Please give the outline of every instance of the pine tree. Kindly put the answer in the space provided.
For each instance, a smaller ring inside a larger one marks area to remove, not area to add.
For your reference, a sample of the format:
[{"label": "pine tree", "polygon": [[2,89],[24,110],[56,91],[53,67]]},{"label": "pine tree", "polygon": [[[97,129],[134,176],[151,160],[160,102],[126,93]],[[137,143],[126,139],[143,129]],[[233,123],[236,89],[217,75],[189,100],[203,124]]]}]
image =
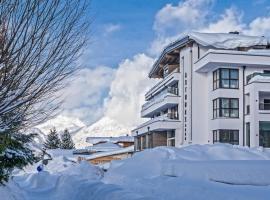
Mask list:
[{"label": "pine tree", "polygon": [[[36,134],[24,134],[19,130],[21,123],[20,119],[18,119],[13,121],[7,128],[0,131],[0,185],[8,181],[9,176],[14,169],[17,168],[21,169],[28,164],[32,164],[39,160],[35,156],[33,150],[30,149],[29,143],[31,143]],[[6,116],[2,116],[0,117],[2,121],[6,121],[6,117],[11,117],[11,115]]]},{"label": "pine tree", "polygon": [[56,149],[61,147],[61,141],[59,137],[55,128],[53,128],[52,130],[51,128],[49,135],[48,133],[47,138],[44,144],[45,148],[50,149]]},{"label": "pine tree", "polygon": [[65,129],[63,134],[61,136],[61,148],[64,149],[73,149],[75,145],[74,144],[71,136],[68,130],[66,129]]}]

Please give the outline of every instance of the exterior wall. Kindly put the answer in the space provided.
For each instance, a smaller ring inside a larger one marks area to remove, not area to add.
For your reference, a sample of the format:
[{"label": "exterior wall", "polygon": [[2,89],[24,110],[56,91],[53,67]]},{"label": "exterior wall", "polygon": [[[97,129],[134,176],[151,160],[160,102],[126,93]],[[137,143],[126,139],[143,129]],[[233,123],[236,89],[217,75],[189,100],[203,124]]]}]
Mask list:
[{"label": "exterior wall", "polygon": [[[208,90],[209,80],[209,75],[205,73],[197,73],[195,72],[193,66],[192,69],[192,122],[192,143],[197,144],[205,144],[209,142],[209,134],[208,136],[209,131],[208,129],[209,125],[208,121],[209,117],[207,113],[209,113],[209,94]],[[191,47],[192,53],[192,58],[193,62],[192,64],[198,60],[199,56],[203,56],[207,49],[199,47],[195,42],[192,48]]]},{"label": "exterior wall", "polygon": [[88,160],[90,163],[95,165],[100,164],[109,163],[114,160],[120,160],[128,158],[132,156],[132,154],[128,153],[122,153],[124,154],[120,154],[108,156],[99,157],[94,159]]}]

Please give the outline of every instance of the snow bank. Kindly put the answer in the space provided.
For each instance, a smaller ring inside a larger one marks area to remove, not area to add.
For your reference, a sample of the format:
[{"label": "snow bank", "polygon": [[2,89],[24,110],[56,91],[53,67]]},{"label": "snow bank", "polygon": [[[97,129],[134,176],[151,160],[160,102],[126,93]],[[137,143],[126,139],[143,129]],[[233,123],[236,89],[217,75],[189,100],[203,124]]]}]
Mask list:
[{"label": "snow bank", "polygon": [[20,171],[14,175],[6,187],[0,187],[0,199],[9,200],[68,200],[117,200],[154,200],[154,198],[150,197],[149,198],[120,187],[116,185],[109,184],[105,184],[99,180],[103,177],[104,173],[99,167],[91,165],[88,161],[84,161],[77,163],[72,160],[76,160],[70,155],[72,151],[66,150],[53,150],[49,151],[53,158],[45,168],[45,171],[39,172],[35,171],[38,164],[26,167],[25,171]]},{"label": "snow bank", "polygon": [[89,200],[177,200],[181,199],[204,200],[264,200],[269,199],[270,193],[270,151],[262,148],[256,148],[252,149],[229,145],[219,144],[217,145],[193,145],[180,148],[161,147],[147,150],[136,154],[129,159],[113,162],[111,167],[105,175],[98,167],[92,165],[87,162],[75,163],[71,161],[70,152],[52,151],[54,159],[46,167],[46,171],[41,173],[37,173],[34,167],[28,167],[25,173],[20,172],[9,183],[7,187],[0,187],[1,199],[10,200]]},{"label": "snow bank", "polygon": [[104,183],[111,183],[116,184],[126,189],[129,189],[136,193],[153,196],[157,199],[168,199],[172,200],[183,199],[205,199],[209,200],[224,199],[239,199],[243,200],[252,199],[267,199],[270,194],[270,155],[269,151],[260,148],[252,149],[229,145],[220,144],[216,145],[195,145],[179,148],[160,147],[137,153],[131,158],[126,160],[113,162],[109,170],[103,179]]},{"label": "snow bank", "polygon": [[[196,165],[200,166],[204,163],[216,163],[215,165],[221,166],[227,162],[208,162],[211,161],[227,161],[233,165],[236,163],[231,161],[244,160],[269,160],[270,156],[269,152],[265,152],[261,149],[251,149],[229,145],[224,145],[220,144],[218,145],[194,145],[181,148],[160,147],[143,151],[135,154],[132,158],[125,160],[113,162],[109,171],[103,181],[110,183],[118,183],[129,184],[130,179],[136,180],[142,177],[149,178],[160,176],[166,174],[168,170],[173,170],[169,168],[175,168],[175,176],[182,176],[183,168],[179,167],[186,165],[189,171],[186,172],[187,176],[194,177],[193,170],[189,168],[194,165],[197,171]],[[207,176],[206,171],[201,171],[200,174]],[[269,163],[268,161],[266,166],[267,168]],[[270,179],[270,173],[269,175],[269,181]]]}]

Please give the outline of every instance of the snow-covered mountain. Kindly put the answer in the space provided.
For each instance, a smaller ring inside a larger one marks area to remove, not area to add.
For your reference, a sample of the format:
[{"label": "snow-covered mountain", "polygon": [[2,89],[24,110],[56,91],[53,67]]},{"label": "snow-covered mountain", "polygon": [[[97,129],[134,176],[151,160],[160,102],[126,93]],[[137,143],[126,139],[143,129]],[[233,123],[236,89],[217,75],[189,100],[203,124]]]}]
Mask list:
[{"label": "snow-covered mountain", "polygon": [[97,137],[101,136],[108,137],[121,136],[126,135],[130,133],[130,129],[120,124],[116,121],[108,117],[104,117],[92,124],[88,126],[81,121],[77,118],[69,117],[61,115],[44,123],[39,125],[32,130],[40,136],[38,140],[41,142],[45,140],[45,136],[49,133],[51,128],[55,127],[58,133],[64,132],[64,129],[68,129],[70,132],[74,141],[76,148],[83,148],[90,145],[86,142],[86,138],[92,136]]},{"label": "snow-covered mountain", "polygon": [[126,135],[130,133],[130,129],[120,124],[116,121],[108,117],[103,117],[92,125],[85,127],[81,129],[75,134],[74,133],[73,139],[75,143],[77,148],[82,148],[86,146],[89,146],[89,143],[85,143],[87,142],[85,141],[87,137],[113,137]]},{"label": "snow-covered mountain", "polygon": [[58,132],[62,132],[65,130],[63,129],[68,129],[71,133],[72,134],[76,132],[82,128],[87,126],[82,122],[82,121],[77,118],[64,116],[62,115],[58,115],[58,116],[44,123],[37,126],[37,128],[47,135],[54,126]]}]

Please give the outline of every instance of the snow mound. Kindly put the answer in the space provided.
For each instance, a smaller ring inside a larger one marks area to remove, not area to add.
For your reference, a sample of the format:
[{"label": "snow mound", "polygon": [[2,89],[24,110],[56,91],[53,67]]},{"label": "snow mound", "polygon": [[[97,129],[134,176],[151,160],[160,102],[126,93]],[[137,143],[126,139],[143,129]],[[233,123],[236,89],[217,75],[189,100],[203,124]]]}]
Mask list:
[{"label": "snow mound", "polygon": [[109,184],[105,184],[100,180],[103,176],[103,171],[98,167],[91,165],[88,161],[83,161],[80,163],[73,162],[73,158],[70,151],[62,150],[52,150],[49,152],[53,158],[45,168],[45,171],[37,173],[36,168],[37,164],[33,166],[28,166],[25,170],[18,173],[10,181],[7,186],[0,188],[1,199],[8,200],[83,200],[153,200],[156,198],[146,197],[143,195],[134,193],[128,190],[123,190],[120,186]]},{"label": "snow mound", "polygon": [[56,187],[59,176],[50,174],[49,172],[45,171],[38,173],[27,174],[24,176],[15,177],[14,180],[18,185],[20,188],[26,191],[33,192],[40,192],[49,191]]},{"label": "snow mound", "polygon": [[[105,175],[103,182],[110,184],[115,184],[138,193],[148,195],[152,195],[160,199],[225,199],[264,199],[269,195],[270,177],[270,152],[260,148],[249,148],[220,144],[215,145],[193,145],[179,148],[161,147],[147,150],[137,153],[131,158],[125,160],[113,162],[109,170]],[[260,195],[257,191],[258,186],[260,186]],[[192,192],[197,190],[200,195]],[[224,185],[228,185],[225,191],[224,190]],[[258,198],[254,198],[254,194],[258,195]],[[233,186],[240,186],[235,188],[229,188]]]},{"label": "snow mound", "polygon": [[220,144],[215,145],[192,145],[179,148],[167,147],[160,147],[137,153],[129,159],[114,162],[105,174],[97,167],[85,162],[78,163],[74,162],[75,156],[71,154],[71,151],[59,150],[53,150],[49,152],[54,158],[45,168],[46,172],[36,173],[36,166],[30,166],[26,169],[15,175],[6,187],[0,187],[1,198],[7,200],[78,200],[177,200],[181,199],[204,200],[261,200],[269,199],[270,192],[269,187],[270,181],[270,150],[259,148],[250,148]]}]

